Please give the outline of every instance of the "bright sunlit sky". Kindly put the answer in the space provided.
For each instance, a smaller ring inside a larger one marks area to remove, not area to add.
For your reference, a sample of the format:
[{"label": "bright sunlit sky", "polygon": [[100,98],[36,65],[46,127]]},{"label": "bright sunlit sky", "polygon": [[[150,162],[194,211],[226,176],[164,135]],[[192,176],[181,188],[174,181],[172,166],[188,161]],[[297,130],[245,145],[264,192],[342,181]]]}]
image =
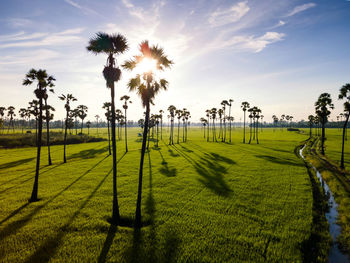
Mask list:
[{"label": "bright sunlit sky", "polygon": [[[124,55],[116,57],[119,64],[137,54],[138,44],[145,39],[164,48],[165,52],[175,63],[171,69],[162,75],[169,80],[169,90],[159,94],[151,111],[166,110],[170,104],[191,110],[192,121],[198,121],[207,108],[219,107],[222,99],[234,99],[232,111],[236,121],[242,119],[241,102],[246,101],[261,108],[266,121],[271,121],[271,115],[292,114],[295,120],[305,119],[315,111],[313,105],[320,93],[330,92],[337,108],[331,118],[342,111],[342,104],[337,100],[339,88],[350,81],[350,2],[345,0],[322,0],[316,1],[288,0],[249,0],[245,1],[203,0],[163,0],[159,1],[113,0],[104,1],[88,0],[0,0],[0,106],[27,107],[29,101],[34,98],[33,87],[22,87],[22,80],[30,68],[43,68],[56,78],[55,94],[49,97],[49,101],[56,109],[56,119],[64,116],[63,104],[56,95],[71,93],[79,99],[73,106],[83,104],[89,106],[88,119],[93,121],[96,114],[103,116],[102,103],[110,100],[110,92],[106,87],[102,72],[107,55],[94,55],[85,51],[89,38],[99,31],[123,34],[128,40],[130,49]],[[142,117],[143,111],[140,98],[127,90],[126,83],[132,75],[123,71],[122,80],[116,84],[117,109],[122,107],[119,99],[122,95],[129,94],[133,103],[129,108],[129,119],[137,120]]]}]

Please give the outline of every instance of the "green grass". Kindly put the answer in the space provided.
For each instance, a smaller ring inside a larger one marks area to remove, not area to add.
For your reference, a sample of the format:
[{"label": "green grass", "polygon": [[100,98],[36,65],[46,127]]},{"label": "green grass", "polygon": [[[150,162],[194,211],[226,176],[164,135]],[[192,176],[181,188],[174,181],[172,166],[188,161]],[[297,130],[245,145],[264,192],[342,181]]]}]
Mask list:
[{"label": "green grass", "polygon": [[[27,204],[32,188],[35,165],[35,148],[0,150],[0,261],[9,262],[116,262],[187,262],[301,262],[307,258],[305,245],[310,241],[313,227],[313,205],[312,188],[309,176],[302,160],[294,154],[294,148],[301,141],[306,139],[307,135],[292,132],[265,130],[260,135],[261,145],[241,144],[242,130],[233,131],[233,144],[205,142],[200,129],[190,128],[188,142],[172,146],[167,146],[167,135],[158,149],[152,147],[145,157],[142,209],[143,219],[148,225],[137,231],[128,226],[134,217],[136,203],[139,161],[141,144],[137,135],[140,129],[129,129],[129,152],[124,155],[124,141],[118,141],[118,195],[121,215],[126,226],[113,227],[107,222],[112,212],[112,160],[108,153],[107,142],[72,145],[67,146],[68,163],[63,164],[62,146],[52,146],[53,166],[47,166],[47,150],[43,148],[41,170],[39,180],[39,202]],[[100,130],[100,136],[105,136],[105,131]]]}]

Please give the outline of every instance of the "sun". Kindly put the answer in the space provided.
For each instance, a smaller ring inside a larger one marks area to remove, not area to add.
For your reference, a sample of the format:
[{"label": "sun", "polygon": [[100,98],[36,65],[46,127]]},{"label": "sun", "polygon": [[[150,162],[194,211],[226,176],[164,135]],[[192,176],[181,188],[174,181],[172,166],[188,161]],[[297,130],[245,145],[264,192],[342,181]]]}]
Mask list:
[{"label": "sun", "polygon": [[157,68],[157,61],[155,59],[147,58],[143,58],[141,62],[139,62],[135,69],[139,74],[151,72],[154,72]]}]

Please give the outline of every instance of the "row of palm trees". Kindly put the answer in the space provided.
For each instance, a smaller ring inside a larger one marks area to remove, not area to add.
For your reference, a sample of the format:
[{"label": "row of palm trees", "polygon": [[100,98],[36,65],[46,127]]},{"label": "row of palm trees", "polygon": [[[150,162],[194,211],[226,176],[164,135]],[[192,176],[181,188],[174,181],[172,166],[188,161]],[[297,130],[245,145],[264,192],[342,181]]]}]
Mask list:
[{"label": "row of palm trees", "polygon": [[291,115],[282,114],[280,118],[280,120],[276,115],[272,115],[272,120],[274,128],[275,128],[279,125],[281,128],[286,127],[292,127],[292,121],[294,117]]},{"label": "row of palm trees", "polygon": [[[228,121],[229,137],[229,142],[231,143],[232,120],[233,122],[235,118],[231,116],[231,109],[233,101],[232,99],[227,100],[223,100],[220,104],[222,108],[212,108],[205,111],[206,115],[206,119],[205,117],[200,118],[200,122],[202,123],[204,132],[204,138],[207,138],[208,143],[210,139],[210,126],[211,124],[212,136],[212,141],[216,143],[218,138],[221,139],[221,142],[226,142],[227,134],[227,123]],[[216,133],[216,120],[220,121],[219,122],[219,133],[217,138]],[[207,130],[207,135],[205,134],[205,130]],[[228,107],[228,111],[226,111],[227,109]]]},{"label": "row of palm trees", "polygon": [[[187,141],[187,134],[189,122],[190,117],[191,119],[190,111],[189,111],[185,108],[181,109],[177,109],[174,105],[170,105],[167,109],[169,113],[168,117],[170,120],[170,126],[169,145],[173,145],[174,143],[174,133],[175,119],[176,117],[178,121],[177,124],[177,142],[179,145],[180,141],[180,128],[182,122],[182,129],[183,137],[182,141],[185,142]],[[162,121],[162,115],[161,117],[160,115],[161,119]]]}]

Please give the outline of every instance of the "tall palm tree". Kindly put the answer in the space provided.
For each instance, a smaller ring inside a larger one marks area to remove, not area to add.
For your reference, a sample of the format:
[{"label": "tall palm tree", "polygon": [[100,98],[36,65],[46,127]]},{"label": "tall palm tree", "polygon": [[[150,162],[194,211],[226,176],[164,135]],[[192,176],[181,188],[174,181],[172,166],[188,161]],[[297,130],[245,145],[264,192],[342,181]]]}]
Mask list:
[{"label": "tall palm tree", "polygon": [[114,34],[110,35],[105,33],[99,32],[94,38],[90,39],[89,44],[87,47],[87,50],[95,54],[105,53],[108,56],[107,61],[107,65],[104,67],[103,74],[106,81],[107,88],[110,88],[111,92],[111,112],[112,114],[111,119],[112,141],[112,146],[113,154],[112,158],[113,162],[113,200],[112,223],[117,224],[120,220],[118,200],[117,197],[117,176],[116,145],[115,126],[115,122],[116,118],[115,113],[115,88],[114,83],[120,80],[121,75],[121,71],[116,65],[116,60],[114,56],[124,53],[128,48],[127,40],[123,35],[119,34]]},{"label": "tall palm tree", "polygon": [[334,109],[334,105],[333,105],[331,97],[329,93],[322,93],[319,97],[317,101],[315,102],[315,106],[316,114],[319,116],[322,127],[321,147],[321,154],[324,155],[325,153],[324,149],[325,133],[325,125],[331,112],[330,113],[330,109]]},{"label": "tall palm tree", "polygon": [[116,113],[115,113],[117,124],[118,122],[117,128],[118,128],[117,132],[118,136],[118,140],[121,140],[121,124],[123,121],[124,116],[123,115],[121,110],[120,109],[116,109]]},{"label": "tall palm tree", "polygon": [[98,121],[100,117],[99,115],[95,115],[96,120],[96,124],[97,134],[98,136]]},{"label": "tall palm tree", "polygon": [[70,120],[71,110],[70,103],[73,101],[77,101],[77,99],[71,94],[66,94],[68,95],[61,94],[63,95],[59,96],[59,99],[65,102],[65,105],[64,105],[66,112],[65,125],[64,144],[64,163],[66,163],[66,151],[67,133],[67,129],[70,128]]},{"label": "tall palm tree", "polygon": [[223,111],[223,115],[224,115],[223,119],[224,125],[224,131],[223,142],[227,141],[226,140],[226,122],[227,118],[226,113],[226,106],[229,106],[230,105],[228,101],[227,100],[223,100],[221,103]]},{"label": "tall palm tree", "polygon": [[51,157],[50,146],[50,139],[49,141],[50,135],[49,137],[50,126],[49,124],[50,120],[53,120],[54,114],[51,112],[55,111],[55,108],[50,105],[46,104],[48,103],[46,101],[44,107],[43,105],[43,109],[45,112],[45,116],[43,116],[43,121],[46,121],[47,137],[48,156],[48,164],[51,165],[52,165]]},{"label": "tall palm tree", "polygon": [[254,117],[252,113],[252,109],[248,109],[249,114],[248,118],[249,116],[250,122],[250,133],[249,144],[251,143],[252,137],[252,128],[253,126],[252,121],[253,117]]},{"label": "tall palm tree", "polygon": [[82,121],[81,126],[81,136],[83,133],[83,122],[87,115],[88,109],[88,107],[84,105],[81,105],[77,106],[77,114],[78,116],[81,120]]},{"label": "tall palm tree", "polygon": [[169,114],[170,114],[171,122],[169,142],[169,145],[174,144],[173,141],[173,136],[174,124],[174,120],[176,109],[176,107],[172,105],[171,104],[168,108]]},{"label": "tall palm tree", "polygon": [[176,110],[176,115],[178,119],[178,133],[177,140],[177,144],[179,144],[179,139],[180,135],[179,131],[180,133],[180,121],[182,117],[183,111],[179,109]]},{"label": "tall palm tree", "polygon": [[[54,110],[47,102],[48,98],[48,94],[47,91],[44,95],[44,106],[46,118],[45,120],[46,122],[47,142],[48,150],[48,162],[50,166],[52,164],[51,160],[50,147],[50,140],[49,127],[50,115],[49,111],[53,109]],[[54,91],[53,87],[51,87],[47,90],[50,91],[52,93],[54,93]]]},{"label": "tall palm tree", "polygon": [[104,103],[102,108],[106,110],[105,114],[107,121],[108,135],[109,151],[109,155],[111,155],[110,138],[110,126],[109,124],[111,120],[111,112],[110,107],[111,109],[111,104],[110,102],[106,102]]},{"label": "tall palm tree", "polygon": [[213,141],[214,143],[214,138],[217,143],[216,135],[215,122],[217,113],[217,109],[216,108],[212,108],[210,111],[211,117],[213,122],[212,125]]},{"label": "tall palm tree", "polygon": [[0,107],[0,128],[3,128],[4,122],[4,117],[6,109],[5,107]]},{"label": "tall palm tree", "polygon": [[231,110],[233,99],[229,99],[229,105],[228,103],[229,107],[229,123],[230,137],[229,141],[231,144],[231,129],[232,121],[231,114]]},{"label": "tall palm tree", "polygon": [[53,76],[49,76],[45,70],[38,69],[40,70],[31,69],[26,75],[22,85],[27,86],[33,84],[36,80],[37,84],[36,88],[34,92],[39,101],[39,116],[38,123],[39,127],[38,131],[37,150],[37,155],[36,170],[34,183],[31,197],[29,201],[33,202],[38,200],[38,184],[40,164],[41,143],[42,135],[42,127],[43,105],[43,100],[47,93],[47,89],[54,87],[54,83],[55,79]]},{"label": "tall palm tree", "polygon": [[35,133],[36,143],[38,135],[37,137],[38,124],[39,108],[39,101],[37,100],[31,100],[33,101],[29,102],[29,106],[28,109],[30,114],[34,116],[35,120]]},{"label": "tall palm tree", "polygon": [[312,134],[312,127],[315,119],[313,115],[309,115],[308,117],[309,123],[309,128],[310,128],[309,133],[309,137],[311,140]]},{"label": "tall palm tree", "polygon": [[200,120],[203,126],[204,134],[204,138],[206,138],[205,133],[207,122],[207,120],[205,118],[201,117]]},{"label": "tall palm tree", "polygon": [[164,53],[163,49],[158,46],[151,46],[150,48],[148,41],[143,41],[140,45],[139,49],[141,54],[136,56],[132,59],[125,62],[123,67],[129,70],[132,70],[143,62],[144,67],[143,72],[130,80],[128,84],[129,89],[132,91],[136,90],[140,96],[142,101],[142,105],[146,108],[144,132],[143,133],[143,140],[142,144],[140,165],[139,178],[138,193],[136,209],[135,225],[137,228],[141,227],[141,204],[142,182],[143,168],[144,156],[146,148],[147,131],[148,127],[150,110],[150,104],[153,104],[153,101],[158,92],[162,89],[166,90],[168,85],[168,81],[164,79],[157,79],[155,73],[156,70],[162,71],[165,69],[170,67],[173,63]]},{"label": "tall palm tree", "polygon": [[[88,129],[88,136],[89,134],[89,130],[91,126],[91,122],[89,121],[87,121],[86,125]],[[110,153],[109,152],[109,154],[110,154]]]},{"label": "tall palm tree", "polygon": [[161,137],[160,135],[161,139],[162,141],[162,133],[163,119],[163,115],[164,111],[163,110],[159,110],[159,114],[161,127]]},{"label": "tall palm tree", "polygon": [[343,116],[344,114],[346,118],[345,119],[343,127],[342,144],[341,163],[340,167],[343,169],[345,168],[344,163],[344,151],[345,137],[346,129],[348,124],[350,113],[350,84],[348,83],[344,85],[343,85],[340,90],[340,95],[339,93],[338,99],[344,99],[345,97],[346,101],[344,103],[344,111]]},{"label": "tall palm tree", "polygon": [[210,109],[206,110],[207,124],[207,142],[209,142],[209,137],[210,123],[210,110],[208,110]]},{"label": "tall palm tree", "polygon": [[73,119],[74,117],[74,126],[76,134],[77,136],[77,125],[78,121],[77,119],[79,116],[79,111],[76,107],[73,111],[72,109],[71,116]]},{"label": "tall palm tree", "polygon": [[22,119],[22,134],[24,133],[25,119],[27,115],[27,109],[25,108],[20,108],[19,113],[19,115]]},{"label": "tall palm tree", "polygon": [[16,116],[15,111],[15,107],[11,106],[10,105],[7,109],[7,116],[10,118],[9,121],[8,133],[12,125],[13,131],[14,133],[14,117]]},{"label": "tall palm tree", "polygon": [[246,113],[247,109],[249,109],[250,105],[248,102],[242,102],[241,105],[241,107],[244,113],[244,130],[243,143],[245,143],[245,129]]},{"label": "tall palm tree", "polygon": [[219,109],[217,112],[219,116],[220,123],[219,138],[221,138],[222,143],[223,141],[223,134],[222,121],[224,112],[223,109]]},{"label": "tall palm tree", "polygon": [[132,103],[133,102],[129,100],[130,98],[129,96],[125,95],[121,97],[120,100],[124,100],[123,109],[124,107],[125,117],[125,142],[126,152],[128,152],[127,141],[127,115],[128,103]]},{"label": "tall palm tree", "polygon": [[187,127],[189,124],[189,118],[191,118],[190,112],[186,110],[184,116],[185,114],[185,121],[186,119],[185,124],[185,142],[187,142]]}]

